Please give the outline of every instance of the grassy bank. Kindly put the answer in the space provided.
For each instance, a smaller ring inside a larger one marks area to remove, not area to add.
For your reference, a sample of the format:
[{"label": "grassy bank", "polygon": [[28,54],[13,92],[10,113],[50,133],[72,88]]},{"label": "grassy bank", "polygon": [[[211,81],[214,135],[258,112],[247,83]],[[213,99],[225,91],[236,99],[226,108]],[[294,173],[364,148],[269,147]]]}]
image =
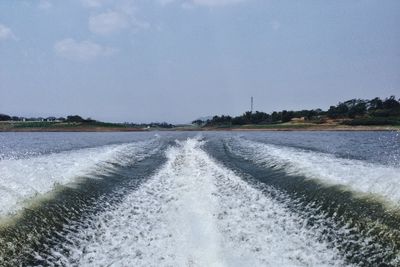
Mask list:
[{"label": "grassy bank", "polygon": [[199,129],[201,130],[210,131],[214,130],[221,131],[241,131],[239,130],[248,131],[252,130],[257,131],[400,131],[400,125],[355,125],[333,124],[319,124],[305,123],[299,124],[283,123],[280,124],[269,124],[263,125],[255,124],[251,124],[239,126],[229,126],[229,125],[210,127],[204,127]]},{"label": "grassy bank", "polygon": [[0,132],[105,132],[144,131],[228,131],[312,131],[400,131],[400,125],[374,125],[328,124],[304,123],[296,123],[260,124],[250,124],[237,126],[235,125],[221,125],[210,127],[197,127],[192,125],[169,128],[152,127],[148,128],[141,126],[131,126],[122,124],[98,122],[82,122],[84,123],[71,122],[67,123],[63,122],[0,122]]},{"label": "grassy bank", "polygon": [[141,127],[134,127],[121,124],[100,122],[37,122],[0,122],[0,131],[18,132],[41,131],[57,132],[58,131],[62,132],[63,131],[100,131],[141,131],[145,130]]}]

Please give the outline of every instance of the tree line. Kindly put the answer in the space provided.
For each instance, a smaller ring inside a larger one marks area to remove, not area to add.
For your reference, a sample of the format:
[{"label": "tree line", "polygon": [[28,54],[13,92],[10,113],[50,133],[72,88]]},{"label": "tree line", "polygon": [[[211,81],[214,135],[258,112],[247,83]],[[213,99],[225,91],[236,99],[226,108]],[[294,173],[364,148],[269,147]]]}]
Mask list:
[{"label": "tree line", "polygon": [[54,116],[44,118],[40,117],[30,117],[28,118],[24,117],[12,116],[5,114],[0,114],[0,121],[16,121],[14,122],[23,121],[44,121],[53,122],[51,121],[58,122],[94,122],[96,121],[90,118],[85,119],[78,115],[70,115],[65,118],[63,117],[52,117]]},{"label": "tree line", "polygon": [[162,122],[140,123],[141,124],[135,123],[127,123],[129,122],[121,123],[110,123],[98,121],[91,118],[90,117],[85,119],[81,116],[77,115],[70,115],[66,117],[48,117],[44,118],[40,117],[32,117],[28,118],[15,116],[11,116],[6,114],[0,114],[0,121],[23,122],[53,122],[58,123],[56,122],[67,123],[79,123],[90,124],[98,126],[108,126],[131,127],[135,127],[144,128],[148,127],[153,128],[171,128],[175,127],[174,125],[166,122]]},{"label": "tree line", "polygon": [[[377,97],[370,100],[364,99],[352,99],[344,102],[340,102],[336,105],[330,106],[328,110],[317,109],[294,111],[285,110],[268,113],[258,111],[254,112],[248,111],[239,116],[234,117],[227,115],[214,116],[211,120],[196,120],[191,123],[201,126],[225,126],[253,124],[273,124],[289,122],[294,120],[298,120],[316,123],[324,123],[329,119],[340,120],[342,124],[359,125],[400,125],[400,100],[393,96],[383,99]],[[89,118],[85,119],[78,115],[70,115],[66,117],[28,118],[0,114],[0,121],[41,121],[56,122],[79,123],[96,123],[100,124],[103,123]],[[128,123],[120,124],[128,127],[146,127],[173,128],[174,125],[164,122],[160,123],[152,123],[144,124]]]},{"label": "tree line", "polygon": [[227,115],[215,116],[211,119],[205,121],[201,120],[196,120],[191,123],[203,126],[228,126],[235,125],[258,124],[273,124],[289,122],[296,119],[315,123],[323,123],[330,119],[341,119],[343,124],[363,124],[367,125],[382,124],[400,124],[400,99],[397,100],[395,96],[391,96],[384,99],[377,97],[371,100],[363,99],[352,99],[344,102],[340,102],[336,105],[332,106],[326,111],[319,109],[292,111],[285,110],[268,113],[258,111],[254,112],[248,111],[239,116],[233,117]]}]

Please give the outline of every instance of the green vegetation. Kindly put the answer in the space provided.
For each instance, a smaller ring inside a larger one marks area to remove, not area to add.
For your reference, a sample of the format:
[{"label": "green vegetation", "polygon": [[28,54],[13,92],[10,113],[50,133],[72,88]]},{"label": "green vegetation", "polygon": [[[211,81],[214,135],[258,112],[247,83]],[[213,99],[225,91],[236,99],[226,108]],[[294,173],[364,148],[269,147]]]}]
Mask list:
[{"label": "green vegetation", "polygon": [[28,118],[0,114],[0,130],[31,130],[29,129],[56,131],[70,130],[105,131],[114,130],[119,131],[153,129],[161,130],[166,129],[184,130],[213,129],[229,129],[233,128],[244,129],[306,129],[312,127],[321,126],[324,130],[326,125],[330,127],[339,125],[350,126],[392,126],[396,128],[400,128],[400,100],[396,100],[395,96],[391,96],[383,100],[377,97],[371,100],[353,99],[343,102],[341,102],[325,111],[321,109],[290,111],[285,110],[268,113],[258,111],[254,112],[246,112],[240,116],[232,117],[228,115],[215,116],[207,120],[197,120],[193,121],[191,126],[185,125],[177,126],[165,122],[159,123],[136,124],[134,123],[115,123],[103,122],[88,118],[85,119],[78,115],[70,115],[66,117]]},{"label": "green vegetation", "polygon": [[243,125],[238,128],[245,129],[303,129],[308,128],[314,126],[313,124],[266,124],[262,125]]},{"label": "green vegetation", "polygon": [[30,121],[28,122],[16,122],[12,124],[14,128],[46,128],[54,126],[57,123],[53,122],[48,122]]},{"label": "green vegetation", "polygon": [[66,128],[87,127],[110,127],[125,128],[128,126],[121,124],[112,123],[96,122],[79,122],[81,123],[75,122],[38,122],[34,121],[36,122],[16,122],[12,124],[14,128]]},{"label": "green vegetation", "polygon": [[205,121],[197,120],[191,123],[204,127],[230,128],[228,127],[245,128],[304,128],[317,125],[327,124],[329,123],[355,126],[358,125],[400,125],[400,100],[396,100],[395,96],[391,96],[383,100],[377,97],[371,100],[355,99],[349,100],[331,107],[326,111],[319,109],[295,111],[290,111],[284,110],[279,112],[275,111],[270,114],[263,112],[246,112],[242,115],[236,117],[232,117],[228,115],[216,116],[209,120]]},{"label": "green vegetation", "polygon": [[53,131],[72,130],[86,130],[91,131],[100,130],[122,130],[120,131],[131,130],[156,129],[170,129],[176,126],[165,122],[159,123],[142,124],[128,123],[114,123],[97,121],[90,118],[85,119],[78,115],[70,115],[65,118],[61,117],[61,118],[50,117],[46,118],[27,118],[0,114],[0,130],[6,131],[13,130],[32,130],[36,129]]}]

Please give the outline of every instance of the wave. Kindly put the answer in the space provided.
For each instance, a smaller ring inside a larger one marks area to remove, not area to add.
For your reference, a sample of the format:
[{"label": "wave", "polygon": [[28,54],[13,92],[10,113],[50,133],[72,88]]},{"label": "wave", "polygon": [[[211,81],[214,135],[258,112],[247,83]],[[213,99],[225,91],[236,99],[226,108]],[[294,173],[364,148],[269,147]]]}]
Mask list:
[{"label": "wave", "polygon": [[76,181],[77,177],[97,178],[101,175],[106,174],[113,170],[119,166],[125,166],[141,159],[154,152],[151,145],[155,140],[139,142],[90,148],[43,155],[25,159],[6,159],[0,161],[0,217],[12,214],[23,208],[28,200],[36,196],[42,195],[55,189],[57,185],[66,185]]},{"label": "wave", "polygon": [[360,160],[339,158],[334,155],[295,148],[262,143],[243,139],[236,139],[229,144],[233,153],[256,163],[270,168],[283,170],[289,175],[301,175],[331,185],[339,185],[344,186],[355,192],[366,194],[390,203],[396,205],[400,205],[400,168],[365,162]]},{"label": "wave", "polygon": [[218,163],[201,148],[203,141],[196,139],[189,139],[180,142],[166,151],[167,161],[150,179],[136,190],[128,194],[121,202],[109,207],[102,212],[87,218],[82,221],[65,226],[65,239],[69,242],[58,242],[59,246],[52,250],[50,255],[36,255],[37,259],[49,262],[58,262],[65,265],[104,266],[108,265],[123,266],[342,266],[346,265],[336,249],[321,237],[322,229],[308,229],[306,220],[292,212],[282,203],[273,198],[267,191],[273,188],[266,188],[262,191],[255,186],[246,182],[237,174]]}]

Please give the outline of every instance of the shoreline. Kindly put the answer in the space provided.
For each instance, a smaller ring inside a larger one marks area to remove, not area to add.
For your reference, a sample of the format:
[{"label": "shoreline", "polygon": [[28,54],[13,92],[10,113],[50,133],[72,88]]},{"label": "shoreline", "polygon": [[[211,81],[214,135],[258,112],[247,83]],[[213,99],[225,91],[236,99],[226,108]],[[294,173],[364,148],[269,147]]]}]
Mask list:
[{"label": "shoreline", "polygon": [[339,131],[337,132],[344,131],[358,131],[362,132],[369,131],[400,131],[400,127],[386,126],[350,126],[346,127],[340,126],[335,127],[329,126],[317,127],[311,126],[313,127],[295,128],[297,127],[279,128],[233,128],[232,131],[311,131],[309,132],[316,131]]},{"label": "shoreline", "polygon": [[156,128],[151,129],[141,128],[130,128],[108,127],[73,127],[69,128],[63,127],[31,127],[12,128],[14,127],[6,128],[0,128],[0,132],[140,132],[163,131],[271,131],[275,132],[284,131],[308,131],[312,132],[317,131],[358,131],[362,132],[369,131],[393,131],[400,132],[400,127],[392,126],[351,126],[317,125],[319,126],[312,125],[299,127],[287,125],[274,127],[254,127],[250,126],[246,127],[233,127],[221,128],[217,127],[197,128],[184,127],[168,129]]},{"label": "shoreline", "polygon": [[42,128],[0,128],[0,132],[144,132],[148,130],[144,129],[132,128],[102,127],[90,127],[84,128],[86,127],[68,128],[50,128],[44,127]]}]

